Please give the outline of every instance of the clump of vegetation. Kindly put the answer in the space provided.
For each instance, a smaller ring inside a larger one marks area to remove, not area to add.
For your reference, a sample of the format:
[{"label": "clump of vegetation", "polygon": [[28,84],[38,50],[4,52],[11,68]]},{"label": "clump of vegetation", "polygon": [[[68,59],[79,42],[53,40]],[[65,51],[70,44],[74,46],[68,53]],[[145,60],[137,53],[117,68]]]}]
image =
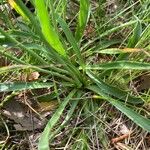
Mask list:
[{"label": "clump of vegetation", "polygon": [[[109,136],[106,132],[107,123],[111,120],[118,114],[118,110],[129,118],[134,123],[142,128],[146,131],[150,132],[149,109],[145,109],[149,104],[149,86],[144,80],[149,81],[149,75],[150,65],[149,61],[150,53],[149,54],[150,47],[149,43],[150,39],[150,4],[149,0],[141,1],[100,1],[79,0],[81,1],[53,0],[30,0],[30,4],[32,9],[20,0],[8,0],[8,2],[16,12],[8,11],[7,2],[1,2],[1,18],[2,18],[0,30],[0,54],[5,63],[8,58],[7,64],[2,63],[0,70],[1,81],[0,86],[0,93],[5,94],[0,106],[3,107],[12,98],[20,93],[20,91],[32,91],[30,97],[38,102],[55,100],[58,101],[57,108],[51,116],[43,132],[40,136],[38,146],[38,150],[47,150],[53,148],[63,147],[65,149],[110,149],[108,140]],[[51,91],[43,93],[38,89],[45,90],[49,89]],[[138,79],[140,83],[136,87]],[[142,75],[147,75],[147,79]],[[58,141],[57,145],[54,141]]]}]

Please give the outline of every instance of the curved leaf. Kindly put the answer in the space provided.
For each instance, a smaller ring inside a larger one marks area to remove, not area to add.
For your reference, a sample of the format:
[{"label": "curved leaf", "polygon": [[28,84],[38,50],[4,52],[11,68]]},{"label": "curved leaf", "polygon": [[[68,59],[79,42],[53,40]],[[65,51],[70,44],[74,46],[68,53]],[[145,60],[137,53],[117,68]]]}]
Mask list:
[{"label": "curved leaf", "polygon": [[142,31],[142,26],[140,21],[138,19],[138,22],[137,22],[133,31],[133,33],[128,42],[128,43],[127,47],[131,48],[134,47],[135,47],[135,46],[138,42],[140,38]]},{"label": "curved leaf", "polygon": [[149,132],[150,132],[150,119],[148,119],[142,116],[136,112],[134,111],[130,108],[126,106],[125,105],[125,104],[119,101],[114,99],[107,95],[101,92],[101,91],[100,87],[96,86],[92,86],[91,88],[90,86],[90,89],[99,95],[100,95],[100,98],[103,98],[114,106],[129,118],[135,123],[145,130]]},{"label": "curved leaf", "polygon": [[8,2],[11,6],[13,8],[21,15],[24,19],[29,20],[27,16],[22,10],[18,4],[17,6],[17,3],[13,0],[8,0]]},{"label": "curved leaf", "polygon": [[[106,83],[99,79],[93,74],[89,71],[87,71],[87,75],[98,85],[99,89],[102,94],[107,94],[115,97],[129,103],[134,104],[143,104],[143,102],[140,98],[129,95],[127,92],[120,89],[107,84],[108,83]],[[87,88],[91,90],[91,86],[92,88],[91,84],[90,86],[87,86]]]},{"label": "curved leaf", "polygon": [[72,98],[76,91],[77,90],[74,90],[69,93],[69,94],[60,105],[58,109],[56,111],[52,117],[48,122],[40,138],[38,146],[38,150],[50,150],[49,145],[49,137],[52,129],[58,121],[60,117],[61,116],[63,111],[68,103],[70,99],[71,98]]},{"label": "curved leaf", "polygon": [[90,1],[88,0],[80,0],[80,8],[78,20],[78,23],[75,35],[77,41],[80,41],[81,37],[82,38],[87,22],[89,17],[90,11]]},{"label": "curved leaf", "polygon": [[61,55],[66,57],[66,53],[60,40],[59,41],[59,37],[51,23],[48,21],[50,20],[48,12],[45,5],[45,1],[44,0],[38,1],[40,0],[35,0],[35,5],[37,12],[38,17],[39,19],[43,34],[48,43],[60,54],[61,54]]}]

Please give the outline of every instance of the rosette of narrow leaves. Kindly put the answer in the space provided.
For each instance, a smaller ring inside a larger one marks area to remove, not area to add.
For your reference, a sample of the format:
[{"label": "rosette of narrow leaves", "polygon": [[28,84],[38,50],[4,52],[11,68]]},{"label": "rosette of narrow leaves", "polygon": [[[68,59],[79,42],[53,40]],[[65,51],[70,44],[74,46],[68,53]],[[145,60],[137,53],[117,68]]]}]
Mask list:
[{"label": "rosette of narrow leaves", "polygon": [[[32,82],[6,82],[0,83],[0,92],[18,91],[31,89],[47,88],[51,88],[55,89],[60,88],[62,92],[55,94],[55,98],[64,91],[64,95],[60,99],[60,104],[57,109],[48,122],[39,140],[38,150],[46,150],[50,149],[49,144],[54,138],[54,137],[65,125],[71,117],[74,112],[76,107],[80,101],[80,98],[84,96],[86,92],[92,93],[90,95],[97,94],[97,99],[102,99],[110,103],[132,120],[134,122],[145,130],[150,132],[150,121],[134,111],[130,107],[126,106],[129,104],[136,105],[142,105],[143,101],[140,97],[132,95],[127,91],[122,90],[112,85],[108,84],[107,79],[103,80],[100,76],[104,71],[109,71],[109,74],[114,71],[127,70],[133,71],[134,70],[150,70],[150,64],[141,62],[134,60],[130,61],[126,60],[118,59],[118,61],[111,61],[103,63],[91,64],[85,59],[89,59],[94,53],[117,55],[115,54],[122,54],[122,52],[119,48],[114,50],[110,48],[106,49],[112,45],[120,42],[116,41],[111,44],[105,45],[100,45],[95,48],[94,44],[90,45],[91,42],[85,43],[81,43],[81,40],[84,35],[84,31],[88,22],[90,14],[90,0],[80,0],[78,17],[75,34],[70,31],[69,24],[65,21],[60,14],[62,11],[60,6],[55,11],[56,3],[53,5],[55,12],[51,12],[51,8],[45,0],[38,0],[32,1],[35,11],[34,13],[31,13],[21,0],[9,1],[9,2],[19,14],[27,20],[22,21],[26,30],[18,31],[15,32],[8,29],[6,30],[0,27],[0,32],[7,47],[3,47],[4,43],[1,41],[0,54],[6,57],[12,61],[14,65],[3,67],[0,68],[0,74],[8,73],[13,71],[28,70],[35,70],[44,74],[45,79],[43,80]],[[133,33],[128,42],[129,47],[135,47],[141,44],[150,35],[146,34],[147,28],[142,32],[141,22],[136,19],[113,28],[106,31],[99,36],[93,39],[92,42],[93,42],[123,28],[131,25],[135,26]],[[56,126],[67,105],[69,104],[69,109],[65,119],[57,129]],[[11,51],[7,51],[7,48],[18,48],[24,55],[19,56],[13,55]],[[135,35],[139,28],[139,35]],[[123,54],[130,52],[125,50]],[[99,47],[104,47],[101,49],[96,49]],[[52,82],[48,82],[50,77]],[[30,56],[28,61],[27,56]],[[91,50],[87,48],[92,47]],[[45,77],[47,74],[49,78]],[[70,99],[76,99],[73,101]],[[28,38],[31,40],[26,40]],[[131,48],[130,53],[132,53]],[[62,7],[63,11],[64,7]]]}]

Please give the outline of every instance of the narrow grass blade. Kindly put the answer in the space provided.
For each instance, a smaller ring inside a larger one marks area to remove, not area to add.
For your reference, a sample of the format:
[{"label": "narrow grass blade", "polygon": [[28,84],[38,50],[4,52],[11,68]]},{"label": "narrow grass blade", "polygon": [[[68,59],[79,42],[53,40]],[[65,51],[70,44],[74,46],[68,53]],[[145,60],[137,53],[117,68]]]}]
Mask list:
[{"label": "narrow grass blade", "polygon": [[[138,42],[140,38],[142,31],[142,26],[140,21],[138,20],[136,24],[135,23],[135,28],[134,28],[132,36],[130,37],[127,45],[128,48],[134,48]],[[120,54],[120,57],[119,55],[118,60],[123,60],[128,59],[129,54],[125,53],[127,54]]]},{"label": "narrow grass blade", "polygon": [[13,0],[8,0],[8,2],[11,6],[13,8],[26,20],[29,20],[25,13],[23,12],[19,5],[17,5],[17,3]]},{"label": "narrow grass blade", "polygon": [[58,21],[64,32],[68,40],[73,48],[74,51],[78,58],[79,62],[82,67],[84,66],[84,61],[81,55],[80,49],[79,46],[78,46],[76,41],[72,34],[72,33],[69,28],[65,21],[57,15]]},{"label": "narrow grass blade", "polygon": [[99,64],[86,66],[85,69],[90,70],[103,70],[118,69],[123,69],[138,70],[150,70],[150,63],[139,62],[129,61],[117,61],[113,62],[103,63]]},{"label": "narrow grass blade", "polygon": [[[0,54],[8,58],[9,59],[14,61],[20,64],[27,64],[25,62],[19,59],[15,56],[10,53],[6,52],[7,51],[3,48],[5,47],[0,46]],[[0,69],[1,71],[1,67]]]},{"label": "narrow grass blade", "polygon": [[38,146],[38,150],[50,150],[49,145],[49,137],[51,133],[52,128],[55,126],[59,119],[62,114],[63,111],[70,100],[74,95],[76,92],[76,90],[74,90],[69,93],[69,94],[60,105],[59,107],[49,121],[46,126],[40,138]]},{"label": "narrow grass blade", "polygon": [[[143,104],[143,102],[140,98],[129,95],[127,92],[117,88],[110,85],[109,85],[96,77],[96,76],[89,71],[87,71],[87,75],[96,83],[99,88],[99,90],[100,90],[102,94],[107,94],[115,97],[124,101],[135,105],[138,104]],[[92,87],[91,85],[86,88],[90,89]]]},{"label": "narrow grass blade", "polygon": [[7,32],[3,31],[3,30],[0,26],[0,31],[2,34],[3,35],[7,38],[7,40],[11,42],[17,46],[21,48],[21,50],[27,52],[32,56],[34,56],[32,57],[36,59],[40,61],[38,62],[41,62],[43,64],[47,64],[47,62],[43,59],[41,58],[43,57],[41,57],[32,50],[31,50],[27,48],[21,43],[14,38],[10,36]]},{"label": "narrow grass blade", "polygon": [[88,52],[90,49],[92,53],[93,52],[97,50],[101,50],[105,49],[109,47],[112,47],[114,45],[119,44],[123,41],[116,39],[111,39],[113,40],[109,41],[106,40],[98,42],[97,44],[92,47],[91,48],[89,44],[95,43],[90,41],[89,42],[84,44],[81,48],[83,50],[88,49]]},{"label": "narrow grass blade", "polygon": [[40,72],[46,73],[50,75],[58,77],[70,82],[70,83],[74,82],[71,78],[67,77],[67,76],[57,72],[56,70],[56,72],[44,69],[37,66],[27,65],[10,65],[12,66],[1,67],[0,70],[0,74],[2,74],[2,73],[11,71],[16,70],[25,69],[29,69],[29,68],[37,71]]},{"label": "narrow grass blade", "polygon": [[[26,15],[29,18],[30,22],[34,28],[35,30],[35,31],[39,37],[39,39],[41,39],[48,48],[47,52],[51,54],[50,55],[59,60],[63,59],[60,57],[60,53],[56,53],[59,52],[55,50],[57,49],[53,49],[53,48],[46,39],[44,34],[42,33],[38,20],[37,22],[37,17],[33,15],[30,11],[24,4],[21,0],[16,0],[17,5],[19,6]],[[43,2],[43,1],[44,0],[40,1]],[[53,38],[53,36],[50,37]],[[47,13],[48,15],[48,12]]]},{"label": "narrow grass blade", "polygon": [[101,38],[105,37],[113,33],[113,32],[117,32],[117,31],[122,29],[128,26],[130,26],[138,22],[136,21],[138,20],[133,20],[135,21],[130,21],[120,25],[111,29],[107,30],[103,33],[98,36],[100,37],[95,38],[89,42],[88,42],[87,46],[91,44],[92,43],[93,43]]},{"label": "narrow grass blade", "polygon": [[21,12],[22,10],[24,14],[29,18],[30,22],[33,26],[36,31],[36,32],[38,35],[38,37],[39,35],[41,39],[43,39],[43,35],[40,29],[40,27],[36,18],[25,5],[22,0],[16,0],[14,1],[18,4],[17,5],[21,10]]},{"label": "narrow grass blade", "polygon": [[57,96],[61,96],[59,95],[64,94],[62,93],[66,91],[62,90],[61,92],[57,93],[54,91],[53,91],[49,94],[50,93],[46,94],[35,96],[35,100],[36,98],[38,102],[48,102],[52,100],[56,100]]},{"label": "narrow grass blade", "polygon": [[135,46],[138,42],[140,38],[142,31],[142,26],[140,21],[139,20],[136,24],[135,29],[134,28],[133,33],[130,39],[129,39],[127,47],[132,48],[136,47]]},{"label": "narrow grass blade", "polygon": [[142,128],[147,131],[150,132],[150,119],[145,118],[136,112],[134,111],[130,108],[125,106],[123,103],[116,100],[111,99],[107,99],[109,102],[119,110],[129,118],[135,123]]},{"label": "narrow grass blade", "polygon": [[[80,100],[76,100],[72,102],[71,103],[71,107],[66,116],[64,120],[59,127],[60,128],[58,128],[53,132],[51,133],[49,138],[50,140],[51,141],[52,141],[54,137],[59,131],[63,129],[66,124],[72,116],[79,101]],[[77,98],[79,98],[78,96]]]},{"label": "narrow grass blade", "polygon": [[15,91],[20,91],[30,89],[34,89],[45,88],[49,88],[53,86],[53,84],[51,83],[47,83],[33,82],[28,82],[22,83],[16,82],[13,82],[9,83],[0,83],[0,92],[4,92]]},{"label": "narrow grass blade", "polygon": [[35,0],[35,6],[37,11],[38,19],[39,19],[42,30],[42,32],[45,38],[50,45],[61,55],[66,57],[66,53],[60,40],[59,41],[59,37],[54,28],[50,22],[49,20],[50,20],[48,12],[46,8],[45,2],[44,0],[38,1],[40,0]]},{"label": "narrow grass blade", "polygon": [[100,98],[103,98],[114,106],[129,118],[135,123],[145,130],[149,132],[150,132],[150,119],[145,118],[136,112],[134,111],[130,108],[126,106],[125,105],[125,104],[119,101],[113,99],[107,95],[101,92],[101,89],[97,86],[93,86],[91,87],[90,88],[90,89],[99,95],[100,95]]},{"label": "narrow grass blade", "polygon": [[82,37],[84,33],[85,28],[89,18],[90,12],[90,1],[88,0],[80,0],[80,7],[78,21],[77,29],[76,30],[75,37],[78,43],[78,40],[79,42]]},{"label": "narrow grass blade", "polygon": [[[130,26],[138,22],[136,21],[138,20],[133,20],[135,21],[130,21],[122,24],[109,30],[107,30],[103,33],[101,34],[99,38],[101,38],[111,34],[112,33],[122,29],[128,26]],[[95,40],[96,40],[96,39],[95,38]]]},{"label": "narrow grass blade", "polygon": [[136,43],[136,47],[144,47],[148,44],[146,43],[149,43],[150,35],[150,24],[149,24],[142,33],[140,38],[137,44]]}]

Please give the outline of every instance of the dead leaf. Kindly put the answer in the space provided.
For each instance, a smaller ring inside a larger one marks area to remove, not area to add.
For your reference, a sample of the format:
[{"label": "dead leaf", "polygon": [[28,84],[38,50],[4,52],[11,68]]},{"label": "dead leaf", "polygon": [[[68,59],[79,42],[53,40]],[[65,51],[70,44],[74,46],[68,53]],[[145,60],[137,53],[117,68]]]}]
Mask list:
[{"label": "dead leaf", "polygon": [[125,48],[123,49],[122,50],[122,51],[127,52],[138,52],[142,50],[138,48]]},{"label": "dead leaf", "polygon": [[28,107],[24,104],[14,99],[12,99],[12,100],[5,104],[4,107],[3,111],[2,112],[3,115],[12,120],[15,122],[15,126],[14,124],[15,129],[21,131],[19,130],[23,131],[26,130],[31,131],[36,129],[40,129],[44,127],[43,126],[45,122],[45,120],[41,119],[34,114],[36,113],[29,114],[28,111]]},{"label": "dead leaf", "polygon": [[33,81],[38,79],[40,75],[39,72],[32,72],[28,77],[29,82],[30,81]]}]

